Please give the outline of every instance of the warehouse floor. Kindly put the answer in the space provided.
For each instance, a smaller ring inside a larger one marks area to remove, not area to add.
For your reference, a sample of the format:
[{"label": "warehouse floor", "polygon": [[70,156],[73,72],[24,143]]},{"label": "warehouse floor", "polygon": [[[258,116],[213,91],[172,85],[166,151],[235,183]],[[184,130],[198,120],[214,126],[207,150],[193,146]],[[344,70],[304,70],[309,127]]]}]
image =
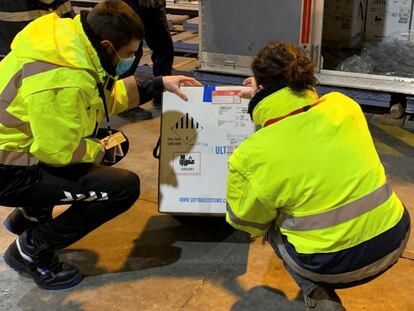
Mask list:
[{"label": "warehouse floor", "polygon": [[[0,258],[0,310],[140,310],[195,310],[199,311],[226,310],[304,310],[300,292],[268,245],[262,246],[261,241],[250,241],[243,233],[232,230],[222,218],[200,218],[178,219],[157,212],[157,179],[158,161],[152,158],[152,149],[158,139],[160,118],[139,122],[113,117],[113,126],[124,130],[131,142],[130,154],[118,165],[140,174],[142,185],[142,196],[129,211],[98,229],[80,241],[61,253],[61,257],[78,266],[86,277],[82,283],[73,289],[52,292],[38,289],[31,280],[11,271]],[[348,310],[414,310],[414,261],[403,258],[386,274],[366,285],[338,292]],[[414,214],[414,133],[397,127],[371,124],[375,140],[395,190]],[[15,237],[0,226],[0,256]],[[10,208],[0,207],[0,220],[4,219],[9,212]],[[414,242],[410,241],[409,249],[414,250]]]}]

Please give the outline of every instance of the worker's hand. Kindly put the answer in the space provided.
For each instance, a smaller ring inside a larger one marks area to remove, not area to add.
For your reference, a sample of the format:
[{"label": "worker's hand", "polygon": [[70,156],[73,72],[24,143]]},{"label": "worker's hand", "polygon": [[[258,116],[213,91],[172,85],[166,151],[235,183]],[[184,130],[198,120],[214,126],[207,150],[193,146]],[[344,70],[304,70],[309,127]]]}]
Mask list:
[{"label": "worker's hand", "polygon": [[175,94],[185,101],[188,101],[188,98],[180,89],[181,86],[201,86],[202,84],[198,81],[192,78],[180,75],[178,76],[166,76],[162,77],[163,82],[165,90],[167,91]]},{"label": "worker's hand", "polygon": [[242,98],[249,99],[253,98],[254,95],[257,90],[257,86],[256,81],[254,77],[249,77],[243,81],[243,85],[249,87],[246,89],[242,90],[242,92],[238,95]]},{"label": "worker's hand", "polygon": [[138,4],[139,5],[143,7],[149,8],[153,8],[154,6],[154,0],[137,0]]}]

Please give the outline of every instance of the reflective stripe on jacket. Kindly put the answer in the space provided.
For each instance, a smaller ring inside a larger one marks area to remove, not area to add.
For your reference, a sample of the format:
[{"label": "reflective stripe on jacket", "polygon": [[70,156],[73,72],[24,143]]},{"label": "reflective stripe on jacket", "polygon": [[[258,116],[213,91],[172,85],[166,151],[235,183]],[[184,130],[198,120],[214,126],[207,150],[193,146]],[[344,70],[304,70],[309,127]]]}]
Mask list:
[{"label": "reflective stripe on jacket", "polygon": [[[298,253],[309,254],[337,252],[357,245],[379,235],[397,224],[403,215],[403,205],[387,183],[383,167],[378,156],[364,116],[358,104],[347,96],[339,93],[332,93],[319,98],[319,104],[307,111],[281,120],[256,132],[239,146],[229,160],[229,169],[227,187],[228,212],[226,218],[230,224],[255,236],[263,236],[275,222],[279,227],[281,232],[294,247]],[[261,100],[253,112],[254,122],[263,126],[268,120],[286,115],[298,109],[314,103],[318,100],[316,93],[311,91],[298,95],[294,93],[287,87]]]},{"label": "reflective stripe on jacket", "polygon": [[0,0],[0,21],[7,22],[28,22],[32,21],[41,16],[54,12],[62,17],[70,17],[71,14],[73,14],[73,9],[70,0],[12,0],[14,1],[6,0]]},{"label": "reflective stripe on jacket", "polygon": [[29,23],[35,19],[53,12],[57,14],[61,17],[74,17],[74,12],[70,0],[0,0],[0,55],[7,55],[10,51],[10,46],[12,41],[18,32],[19,32]]},{"label": "reflective stripe on jacket", "polygon": [[[104,83],[107,75],[102,67],[97,54],[83,31],[79,16],[74,19],[60,18],[53,13],[42,17],[29,24],[23,31],[18,34],[12,44],[12,50],[0,64],[0,139],[0,164],[15,165],[31,165],[39,161],[52,165],[63,165],[82,162],[94,162],[101,153],[101,145],[93,136],[96,125],[103,119],[104,113],[103,104],[97,88],[97,83]],[[117,81],[112,92],[106,95],[111,114],[125,110],[129,104],[124,81]]]}]

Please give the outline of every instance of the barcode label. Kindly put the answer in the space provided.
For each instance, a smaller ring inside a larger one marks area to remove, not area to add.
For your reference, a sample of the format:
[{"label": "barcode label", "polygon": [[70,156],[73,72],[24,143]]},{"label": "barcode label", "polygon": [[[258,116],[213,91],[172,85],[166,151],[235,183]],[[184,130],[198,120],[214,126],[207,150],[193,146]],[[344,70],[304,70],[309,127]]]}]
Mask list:
[{"label": "barcode label", "polygon": [[213,91],[212,94],[212,103],[215,104],[241,104],[241,99],[239,95],[241,91],[239,90],[221,90],[217,91]]}]

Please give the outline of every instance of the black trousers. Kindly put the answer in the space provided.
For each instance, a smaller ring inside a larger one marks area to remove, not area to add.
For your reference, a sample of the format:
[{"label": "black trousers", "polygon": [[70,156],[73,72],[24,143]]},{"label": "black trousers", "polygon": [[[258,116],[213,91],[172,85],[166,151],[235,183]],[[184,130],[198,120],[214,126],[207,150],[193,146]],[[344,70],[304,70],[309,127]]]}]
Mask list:
[{"label": "black trousers", "polygon": [[[152,52],[153,72],[154,76],[164,76],[171,75],[174,56],[174,50],[173,43],[166,16],[165,4],[161,1],[156,1],[156,5],[152,8],[141,7],[136,0],[124,0],[127,4],[131,6],[140,17],[145,27],[145,40]],[[143,54],[142,42],[135,55],[136,56],[135,61],[130,70],[120,78],[129,76],[134,74],[138,66]],[[162,92],[154,94],[154,105],[160,106],[162,102]]]},{"label": "black trousers", "polygon": [[[289,243],[286,237],[282,236],[282,241],[286,248],[290,248],[288,252],[299,266],[306,270],[321,274],[334,275],[345,274],[368,266],[376,262],[396,250],[401,248],[404,244],[404,240],[410,232],[410,216],[406,207],[404,213],[401,219],[396,225],[377,236],[358,245],[350,248],[332,253],[300,254],[295,251],[293,245]],[[278,232],[275,230],[270,230],[266,236],[266,240],[269,241],[276,254],[283,262],[286,269],[302,290],[305,297],[308,297],[316,287],[320,286],[333,289],[339,289],[348,288],[361,285],[370,282],[384,273],[393,266],[396,262],[386,268],[362,279],[356,279],[347,283],[328,283],[318,282],[305,278],[294,271],[283,258],[278,247]]]},{"label": "black trousers", "polygon": [[[64,248],[77,241],[87,234],[101,225],[128,210],[139,197],[140,189],[139,178],[135,173],[121,169],[92,164],[77,164],[64,167],[52,167],[42,164],[30,167],[8,166],[0,166],[0,205],[12,207],[23,207],[29,215],[37,218],[41,221],[31,229],[31,235],[36,253],[40,256],[44,254],[49,254],[55,250]],[[54,219],[49,218],[54,205],[72,204],[67,210]]]}]

